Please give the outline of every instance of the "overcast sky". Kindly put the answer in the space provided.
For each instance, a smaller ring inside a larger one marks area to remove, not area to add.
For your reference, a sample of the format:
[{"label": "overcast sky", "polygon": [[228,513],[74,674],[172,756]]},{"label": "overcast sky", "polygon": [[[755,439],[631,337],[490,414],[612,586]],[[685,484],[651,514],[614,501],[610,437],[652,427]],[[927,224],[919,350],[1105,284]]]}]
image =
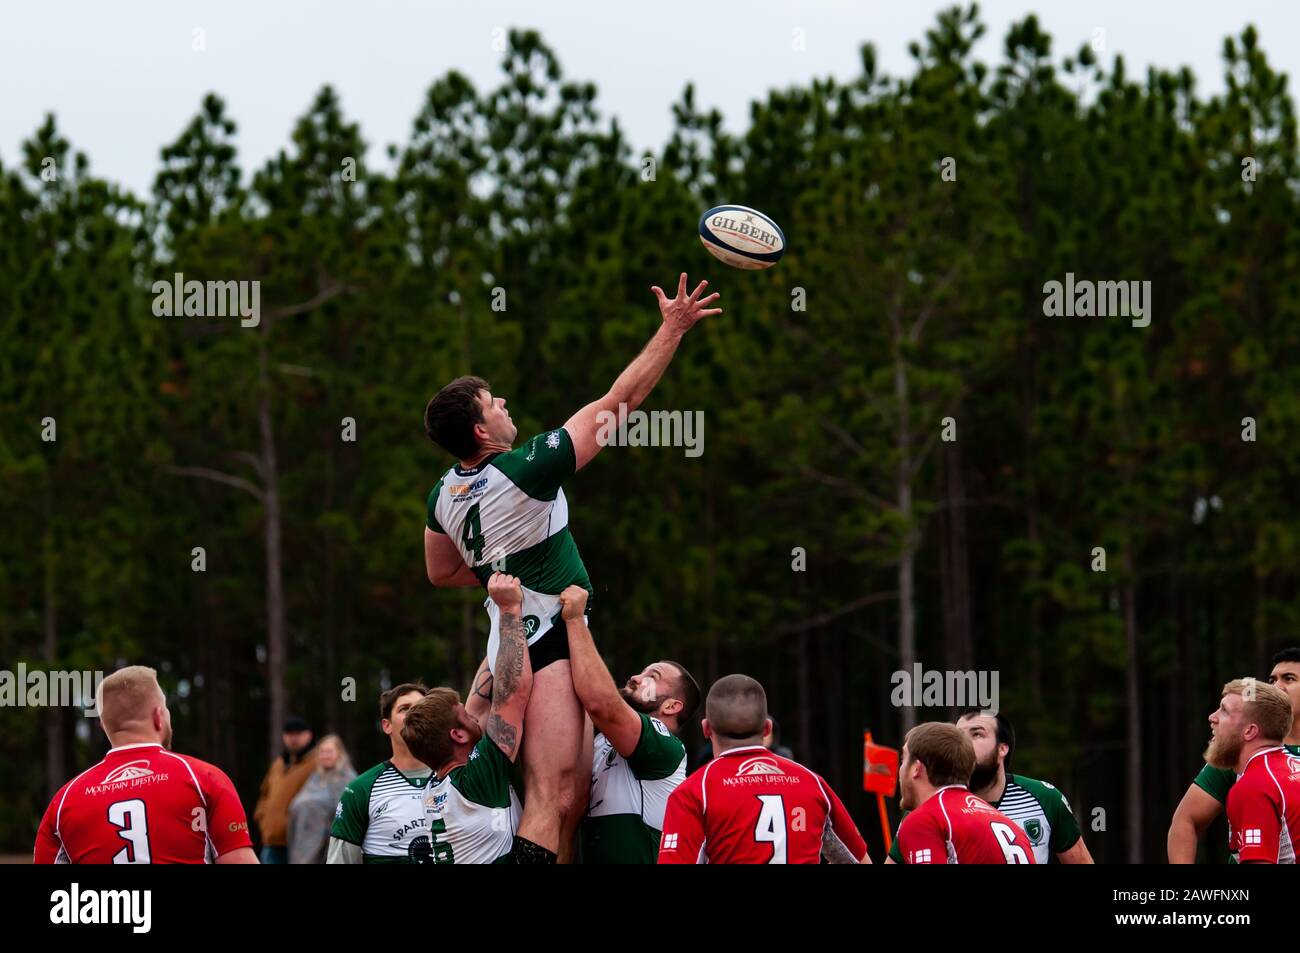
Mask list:
[{"label": "overcast sky", "polygon": [[[933,0],[429,0],[215,0],[66,0],[58,4],[7,2],[0,30],[0,161],[10,168],[20,159],[19,145],[52,110],[65,137],[90,157],[93,171],[144,194],[151,187],[160,147],[176,138],[208,90],[221,94],[237,123],[241,164],[246,174],[287,143],[291,126],[321,85],[329,82],[340,92],[347,117],[358,122],[375,164],[389,142],[404,142],[427,85],[453,67],[467,74],[481,90],[496,85],[501,54],[493,49],[494,29],[536,27],[558,55],[567,78],[595,81],[602,115],[617,115],[635,147],[659,150],[672,126],[669,108],[689,80],[695,82],[700,105],[720,108],[733,132],[745,128],[749,103],[767,91],[829,75],[847,79],[859,73],[859,47],[874,41],[883,70],[894,75],[909,71],[908,41],[920,38],[946,3]],[[1222,40],[1254,22],[1273,67],[1294,76],[1300,63],[1300,3],[1295,0],[986,0],[980,10],[989,31],[979,51],[982,59],[996,63],[1008,24],[1033,11],[1053,37],[1058,61],[1103,30],[1107,56],[1122,52],[1134,76],[1151,64],[1193,67],[1203,95],[1222,89]],[[802,30],[806,51],[792,50],[794,30]],[[194,30],[203,29],[206,50],[194,51]]]}]

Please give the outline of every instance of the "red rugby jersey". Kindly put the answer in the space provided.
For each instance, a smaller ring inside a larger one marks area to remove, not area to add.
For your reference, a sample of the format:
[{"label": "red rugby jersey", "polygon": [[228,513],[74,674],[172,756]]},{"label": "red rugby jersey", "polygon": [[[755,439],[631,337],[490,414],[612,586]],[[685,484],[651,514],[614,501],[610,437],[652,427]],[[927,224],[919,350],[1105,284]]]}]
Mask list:
[{"label": "red rugby jersey", "polygon": [[1231,852],[1238,863],[1259,862],[1278,864],[1296,864],[1296,843],[1300,838],[1300,759],[1280,746],[1258,752],[1249,759],[1244,771],[1229,791],[1226,805]]},{"label": "red rugby jersey", "polygon": [[57,791],[39,826],[34,854],[35,863],[211,863],[222,854],[251,845],[245,812],[227,775],[218,768],[196,758],[167,751],[158,743],[126,745],[110,750],[101,762],[76,777]]},{"label": "red rugby jersey", "polygon": [[658,862],[662,864],[817,864],[822,852],[824,837],[836,839],[860,862],[867,854],[865,842],[838,797],[820,776],[792,760],[778,756],[759,744],[726,751],[693,773],[669,797],[663,825]]},{"label": "red rugby jersey", "polygon": [[898,845],[907,864],[1034,864],[1032,843],[1017,823],[968,790],[964,784],[942,787],[923,804],[905,817],[898,831]]}]

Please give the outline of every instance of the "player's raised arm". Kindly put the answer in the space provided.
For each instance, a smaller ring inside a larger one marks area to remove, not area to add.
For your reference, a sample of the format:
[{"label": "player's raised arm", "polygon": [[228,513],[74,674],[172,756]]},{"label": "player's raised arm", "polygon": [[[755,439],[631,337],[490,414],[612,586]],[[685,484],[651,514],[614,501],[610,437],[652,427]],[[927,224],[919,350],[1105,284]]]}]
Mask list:
[{"label": "player's raised arm", "polygon": [[516,757],[522,736],[524,716],[531,691],[533,676],[528,650],[526,629],[522,616],[522,587],[519,578],[501,573],[494,573],[488,582],[488,593],[500,609],[500,643],[496,661],[491,709],[483,730],[512,762]]},{"label": "player's raised arm", "polygon": [[722,308],[706,308],[720,296],[716,293],[700,298],[709,282],[703,280],[689,295],[686,289],[688,276],[683,272],[680,277],[676,296],[670,300],[658,285],[651,288],[657,298],[663,321],[659,329],[642,351],[619,376],[606,394],[575,413],[564,426],[573,444],[576,461],[574,469],[581,469],[595,457],[602,445],[600,437],[602,428],[609,434],[609,421],[617,419],[622,404],[628,413],[638,408],[657,383],[671,360],[684,334],[701,318],[722,313]]},{"label": "player's raised arm", "polygon": [[642,733],[642,718],[623,699],[611,675],[597,651],[584,617],[588,594],[586,589],[575,585],[566,588],[559,596],[568,637],[571,671],[575,692],[599,733],[603,732],[621,756],[629,759],[636,750]]}]

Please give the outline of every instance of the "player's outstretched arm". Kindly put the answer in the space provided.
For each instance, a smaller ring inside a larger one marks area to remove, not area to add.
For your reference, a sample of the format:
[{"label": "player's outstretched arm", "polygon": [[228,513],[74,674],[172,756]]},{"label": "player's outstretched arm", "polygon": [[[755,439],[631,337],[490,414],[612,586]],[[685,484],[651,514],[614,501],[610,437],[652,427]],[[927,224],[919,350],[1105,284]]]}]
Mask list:
[{"label": "player's outstretched arm", "polygon": [[426,571],[428,578],[432,585],[440,587],[468,587],[480,585],[478,578],[464,562],[455,545],[447,535],[433,531],[426,526],[424,536]]},{"label": "player's outstretched arm", "polygon": [[515,760],[522,737],[524,717],[531,691],[532,672],[527,643],[527,632],[522,617],[522,587],[519,578],[501,573],[494,573],[488,582],[488,594],[500,608],[499,645],[493,681],[493,699],[484,731],[511,761]]},{"label": "player's outstretched arm", "polygon": [[575,693],[591,718],[597,730],[605,734],[619,754],[626,758],[632,756],[640,740],[642,725],[640,716],[623,700],[613,679],[597,650],[584,617],[588,596],[587,589],[574,585],[566,588],[559,597],[568,638],[571,670]]},{"label": "player's outstretched arm", "polygon": [[659,329],[642,351],[619,376],[606,394],[575,413],[565,425],[575,451],[575,469],[581,469],[595,457],[602,445],[600,437],[603,429],[607,437],[609,432],[608,421],[617,419],[622,404],[628,412],[638,408],[657,383],[671,360],[684,334],[702,318],[722,313],[722,308],[706,308],[720,296],[716,293],[700,298],[708,283],[702,280],[693,292],[687,293],[687,274],[683,272],[680,277],[676,296],[670,300],[657,285],[650,289],[657,297],[663,321]]},{"label": "player's outstretched arm", "polygon": [[1196,784],[1191,784],[1175,811],[1167,836],[1167,851],[1169,864],[1195,864],[1198,841],[1210,824],[1223,809],[1219,801]]}]

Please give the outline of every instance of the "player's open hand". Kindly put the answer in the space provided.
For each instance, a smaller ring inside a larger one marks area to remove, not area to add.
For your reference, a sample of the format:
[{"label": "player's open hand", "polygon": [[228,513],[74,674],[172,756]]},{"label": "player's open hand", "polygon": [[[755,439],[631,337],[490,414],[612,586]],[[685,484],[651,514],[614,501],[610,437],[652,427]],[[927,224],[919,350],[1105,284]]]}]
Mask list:
[{"label": "player's open hand", "polygon": [[659,286],[652,286],[651,291],[656,295],[664,322],[683,333],[688,330],[703,317],[723,313],[721,308],[706,307],[720,297],[716,292],[703,298],[700,297],[708,285],[707,280],[701,282],[692,293],[687,293],[687,274],[683,272],[680,277],[676,296],[670,300]]},{"label": "player's open hand", "polygon": [[564,620],[576,620],[584,615],[589,594],[585,588],[577,585],[570,585],[560,593],[559,599]]},{"label": "player's open hand", "polygon": [[496,571],[489,579],[487,585],[488,594],[495,603],[503,610],[519,609],[522,605],[522,588],[520,580],[516,577]]}]

